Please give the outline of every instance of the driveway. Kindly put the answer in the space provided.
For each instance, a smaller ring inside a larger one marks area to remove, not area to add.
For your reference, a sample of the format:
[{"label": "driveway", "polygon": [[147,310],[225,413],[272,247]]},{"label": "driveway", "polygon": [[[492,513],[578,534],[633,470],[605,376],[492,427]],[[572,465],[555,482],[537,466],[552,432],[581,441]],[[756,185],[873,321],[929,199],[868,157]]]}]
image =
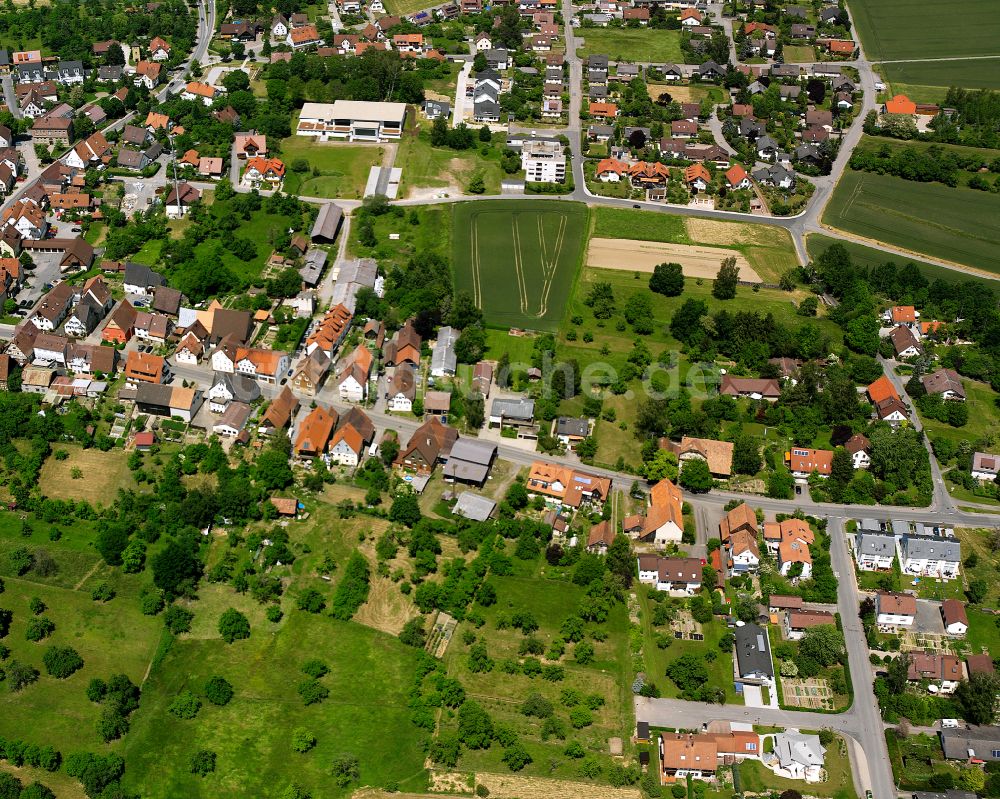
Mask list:
[{"label": "driveway", "polygon": [[914,630],[918,632],[939,635],[945,635],[943,620],[940,611],[940,604],[936,602],[928,600],[918,600],[915,621]]}]

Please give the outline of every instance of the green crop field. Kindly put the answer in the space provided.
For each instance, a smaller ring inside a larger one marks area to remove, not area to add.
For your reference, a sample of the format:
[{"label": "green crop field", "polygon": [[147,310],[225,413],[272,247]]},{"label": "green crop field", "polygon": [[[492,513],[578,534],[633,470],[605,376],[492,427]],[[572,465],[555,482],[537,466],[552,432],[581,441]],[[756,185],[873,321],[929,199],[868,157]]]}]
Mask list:
[{"label": "green crop field", "polygon": [[[922,60],[945,57],[1000,55],[1000,15],[993,0],[956,0],[945,8],[933,0],[869,0],[865,2],[851,2],[850,9],[867,57],[873,61],[908,59]],[[978,67],[983,73],[996,72],[996,62],[982,61]],[[949,65],[941,63],[927,65],[936,71]],[[941,79],[933,81],[932,85],[948,85],[939,83]]]},{"label": "green crop field", "polygon": [[929,281],[940,279],[949,282],[958,282],[972,280],[979,282],[995,291],[1000,290],[1000,283],[995,282],[1000,278],[995,279],[943,267],[915,259],[895,257],[891,254],[857,243],[820,234],[809,234],[806,239],[806,248],[810,258],[815,259],[831,245],[840,244],[848,250],[855,264],[868,269],[892,260],[899,266],[911,263],[915,264]]},{"label": "green crop field", "polygon": [[905,94],[916,102],[944,102],[948,87],[957,86],[973,89],[1000,89],[1000,56],[995,59],[967,59],[952,61],[937,61],[890,63],[879,66],[893,94]]},{"label": "green crop field", "polygon": [[479,203],[463,203],[455,206],[453,226],[453,259],[456,289],[469,291],[484,310],[487,325],[552,330],[558,327],[578,271],[587,225],[587,209],[581,204],[552,201],[510,200]]},{"label": "green crop field", "polygon": [[644,62],[679,62],[683,59],[680,44],[680,32],[660,29],[626,28],[588,28],[577,33],[584,38],[584,45],[577,50],[579,57],[606,54],[613,60]]},{"label": "green crop field", "polygon": [[913,182],[890,176],[848,171],[839,182],[824,214],[823,221],[832,227],[901,248],[992,272],[999,272],[994,256],[1000,243],[1000,232],[995,223],[1000,216],[1000,195],[963,188],[950,188],[941,184]]}]

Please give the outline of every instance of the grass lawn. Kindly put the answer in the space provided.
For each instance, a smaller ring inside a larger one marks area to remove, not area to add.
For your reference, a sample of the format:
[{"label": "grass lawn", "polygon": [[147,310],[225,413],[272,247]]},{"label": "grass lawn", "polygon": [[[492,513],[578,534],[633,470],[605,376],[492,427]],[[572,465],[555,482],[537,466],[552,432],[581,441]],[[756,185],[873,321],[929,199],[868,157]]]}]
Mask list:
[{"label": "grass lawn", "polygon": [[747,223],[694,219],[647,211],[602,207],[594,208],[591,236],[598,238],[618,238],[686,244],[696,244],[730,248],[742,252],[764,282],[777,283],[782,273],[798,265],[793,243],[788,233],[779,227]]},{"label": "grass lawn", "polygon": [[[9,578],[17,577],[8,561],[8,553],[16,548],[24,547],[33,553],[43,549],[51,555],[58,567],[55,573],[42,577],[30,572],[25,579],[56,587],[73,588],[82,582],[96,567],[100,559],[92,545],[94,523],[77,519],[68,519],[62,524],[50,524],[33,517],[23,521],[20,513],[2,512],[0,516],[0,577]],[[53,537],[58,537],[58,542],[53,542]]]},{"label": "grass lawn", "polygon": [[943,759],[940,743],[936,737],[922,733],[900,739],[895,730],[887,729],[885,735],[890,760],[895,780],[902,790],[923,790],[928,788],[928,780],[932,774],[948,772],[954,777],[958,777],[958,769],[947,763]]},{"label": "grass lawn", "polygon": [[[70,456],[64,460],[59,460],[53,455],[48,458],[42,468],[38,484],[43,494],[54,499],[86,500],[94,504],[110,505],[118,495],[119,489],[133,488],[135,483],[127,466],[127,455],[121,450],[101,451],[96,448],[87,449],[71,444],[58,444],[56,450],[65,450]],[[78,468],[82,471],[82,477],[74,479],[71,473]]]},{"label": "grass lawn", "polygon": [[[384,150],[381,146],[337,143],[319,143],[308,137],[292,136],[281,141],[281,157],[289,167],[283,188],[286,193],[327,198],[340,198],[358,199],[362,197],[371,167],[382,163]],[[303,173],[294,172],[291,167],[295,160],[303,157],[309,164],[310,171]],[[313,174],[313,170],[318,170],[319,176]]]},{"label": "grass lawn", "polygon": [[784,59],[785,63],[813,63],[816,59],[816,49],[812,46],[784,46],[783,51]]},{"label": "grass lawn", "polygon": [[[388,270],[394,266],[405,267],[410,258],[418,251],[435,250],[447,259],[451,255],[452,205],[438,205],[416,206],[407,210],[404,218],[402,206],[398,206],[401,215],[390,213],[374,218],[374,228],[377,242],[374,247],[364,247],[358,240],[358,226],[355,222],[351,224],[348,250],[352,257],[374,257]],[[388,237],[394,233],[400,238],[392,240]]]},{"label": "grass lawn", "polygon": [[941,184],[913,182],[891,176],[849,171],[840,180],[824,214],[823,221],[830,226],[905,249],[964,264],[990,272],[1000,271],[995,259],[995,252],[1000,243],[1000,231],[992,221],[1000,217],[1000,196],[960,187],[950,188]]},{"label": "grass lawn", "polygon": [[728,631],[724,623],[716,619],[702,626],[705,641],[673,640],[666,649],[659,648],[655,642],[655,636],[659,633],[671,634],[669,626],[657,627],[652,624],[651,618],[655,603],[648,598],[645,587],[640,587],[638,591],[643,639],[643,652],[647,677],[659,687],[663,696],[670,698],[679,697],[681,693],[677,687],[666,675],[667,666],[683,655],[692,654],[702,659],[708,651],[716,653],[715,660],[705,662],[709,673],[709,686],[725,688],[727,704],[742,704],[742,696],[735,691],[733,677],[732,651],[721,651],[718,646],[719,641]]},{"label": "grass lawn", "polygon": [[751,793],[758,793],[770,791],[780,792],[792,789],[815,796],[837,799],[849,799],[857,795],[854,789],[852,774],[845,741],[839,735],[825,752],[825,766],[828,776],[827,780],[821,783],[809,784],[800,781],[779,777],[769,770],[760,761],[750,760],[744,761],[738,765],[743,791]]},{"label": "grass lawn", "polygon": [[[178,641],[144,686],[143,704],[135,714],[126,752],[128,788],[150,798],[212,794],[219,797],[264,796],[295,782],[313,795],[336,796],[349,794],[354,788],[338,790],[329,779],[329,763],[339,753],[353,753],[360,760],[361,784],[382,785],[397,780],[403,789],[421,790],[425,782],[418,731],[410,722],[405,700],[417,654],[394,638],[353,623],[337,622],[326,616],[291,613],[282,624],[253,623],[251,639],[228,645],[217,637],[201,640],[185,637]],[[183,689],[200,693],[206,680],[217,673],[232,682],[237,694],[227,706],[219,708],[206,702],[194,720],[182,720],[167,712],[167,706]],[[330,691],[330,699],[306,707],[296,691],[302,663],[313,657],[323,660],[331,670],[321,681]],[[203,779],[188,772],[188,758],[202,747],[217,752],[217,771]],[[317,747],[304,755],[291,750],[291,732],[300,726],[317,736]]]},{"label": "grass lawn", "polygon": [[427,7],[421,0],[386,0],[385,7],[386,13],[391,15],[400,16],[413,13]]},{"label": "grass lawn", "polygon": [[[851,7],[852,16],[868,58],[873,61],[990,55],[1000,54],[997,43],[1000,38],[1000,19],[993,4],[985,0],[957,0],[948,6],[949,14],[941,14],[941,6],[932,0],[884,0],[877,3],[854,3]],[[953,62],[929,64],[945,83],[927,82],[936,85],[949,85],[946,71]],[[994,80],[1000,78],[989,62],[981,61],[978,70],[984,75],[992,72]]]},{"label": "grass lawn", "polygon": [[492,329],[486,329],[487,343],[487,358],[498,359],[503,353],[507,353],[512,363],[525,363],[530,364],[533,350],[534,338],[524,336],[511,336],[506,330]]},{"label": "grass lawn", "polygon": [[[490,578],[499,599],[493,607],[481,609],[487,624],[480,628],[468,627],[489,645],[490,655],[498,664],[489,674],[472,674],[467,667],[468,646],[461,641],[466,624],[461,625],[446,654],[449,675],[458,677],[466,688],[491,714],[495,722],[514,726],[534,761],[522,772],[528,776],[543,776],[565,779],[577,778],[579,762],[562,754],[567,742],[554,738],[544,741],[540,737],[540,721],[523,716],[518,709],[528,694],[539,693],[554,703],[557,717],[567,727],[567,740],[578,740],[588,752],[597,755],[606,769],[611,763],[607,755],[607,738],[613,735],[627,738],[632,725],[630,696],[627,690],[632,678],[628,657],[627,612],[623,605],[616,605],[600,629],[608,633],[607,641],[593,641],[596,661],[583,667],[574,662],[572,643],[559,662],[565,669],[565,679],[558,682],[503,673],[499,661],[517,657],[522,634],[514,629],[496,630],[496,619],[501,614],[509,616],[518,611],[530,611],[539,623],[539,630],[532,634],[547,646],[558,636],[561,623],[576,612],[585,595],[582,588],[564,580],[550,579],[551,568],[543,561],[527,563],[515,560],[515,567],[522,575]],[[585,695],[599,693],[605,704],[593,711],[593,724],[574,731],[568,722],[569,709],[561,703],[560,694],[564,688],[575,688]],[[508,771],[500,760],[504,750],[496,743],[488,751],[465,750],[458,765],[461,770]],[[452,713],[445,713],[441,722],[444,729],[453,729]],[[587,623],[588,632],[597,626]]]},{"label": "grass lawn", "polygon": [[504,144],[490,148],[488,157],[483,157],[478,149],[459,151],[448,148],[431,147],[428,130],[417,126],[411,126],[404,135],[399,147],[396,162],[402,169],[400,188],[400,198],[411,196],[415,189],[439,189],[451,194],[463,194],[474,177],[482,177],[485,185],[485,194],[499,194],[502,174],[499,164],[499,157]]},{"label": "grass lawn", "polygon": [[895,260],[898,266],[902,266],[906,263],[914,263],[930,282],[938,279],[948,282],[961,282],[970,280],[980,282],[994,290],[1000,288],[995,279],[955,269],[949,269],[914,259],[898,259],[893,255],[855,242],[837,239],[827,235],[810,233],[806,238],[806,249],[811,259],[815,258],[833,244],[840,244],[848,250],[855,264],[870,269],[887,261]]},{"label": "grass lawn", "polygon": [[[11,658],[31,664],[41,672],[38,682],[20,692],[0,691],[0,736],[21,738],[40,745],[50,744],[66,754],[81,749],[108,751],[94,727],[101,709],[85,698],[85,687],[92,677],[106,678],[116,673],[124,673],[136,683],[140,683],[156,648],[163,628],[162,619],[144,616],[139,611],[138,593],[143,577],[125,575],[102,566],[88,579],[82,580],[99,562],[93,553],[84,561],[84,537],[92,536],[92,528],[83,536],[71,529],[60,542],[49,542],[38,529],[29,539],[12,532],[7,524],[0,525],[0,545],[5,549],[16,545],[43,546],[61,567],[57,579],[48,578],[42,583],[31,571],[19,578],[5,573],[2,606],[14,612],[11,630],[3,643],[12,650]],[[64,681],[48,677],[42,662],[43,653],[50,644],[73,646],[84,660],[84,667]],[[38,644],[26,641],[24,631],[31,614],[27,606],[30,598],[38,596],[48,608],[42,614],[54,622],[55,632]],[[118,595],[108,603],[93,602],[90,592],[103,579],[113,584]],[[79,591],[72,587],[83,581]]]},{"label": "grass lawn", "polygon": [[138,252],[131,259],[137,262],[148,265],[153,265],[158,264],[164,241],[161,239],[152,239],[145,242]]},{"label": "grass lawn", "polygon": [[[583,204],[553,201],[510,200],[485,203],[464,203],[454,206],[453,264],[456,289],[470,291],[484,311],[487,325],[504,328],[512,326],[534,329],[553,330],[560,324],[577,275],[587,223],[587,209]],[[488,303],[483,302],[484,295],[490,299]]]},{"label": "grass lawn", "polygon": [[992,441],[1000,430],[1000,411],[996,406],[997,393],[987,384],[963,378],[963,383],[965,387],[970,411],[968,423],[962,427],[953,427],[945,423],[921,416],[921,421],[927,434],[932,440],[939,437],[958,441],[964,440],[972,442],[990,436]]},{"label": "grass lawn", "polygon": [[577,35],[584,37],[584,45],[577,50],[577,54],[581,57],[597,54],[605,54],[615,61],[674,63],[682,61],[679,31],[645,29],[641,28],[588,28],[577,31]]}]

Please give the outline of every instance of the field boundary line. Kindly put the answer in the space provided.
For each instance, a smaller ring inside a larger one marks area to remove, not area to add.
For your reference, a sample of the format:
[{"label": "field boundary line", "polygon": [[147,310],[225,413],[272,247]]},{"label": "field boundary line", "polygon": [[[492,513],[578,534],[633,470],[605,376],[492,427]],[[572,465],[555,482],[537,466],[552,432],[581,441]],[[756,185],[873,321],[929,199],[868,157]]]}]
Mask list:
[{"label": "field boundary line", "polygon": [[871,63],[884,64],[928,63],[941,62],[948,62],[972,60],[991,60],[1000,59],[1000,54],[992,54],[990,55],[956,56],[952,57],[926,58],[902,59],[876,61]]}]

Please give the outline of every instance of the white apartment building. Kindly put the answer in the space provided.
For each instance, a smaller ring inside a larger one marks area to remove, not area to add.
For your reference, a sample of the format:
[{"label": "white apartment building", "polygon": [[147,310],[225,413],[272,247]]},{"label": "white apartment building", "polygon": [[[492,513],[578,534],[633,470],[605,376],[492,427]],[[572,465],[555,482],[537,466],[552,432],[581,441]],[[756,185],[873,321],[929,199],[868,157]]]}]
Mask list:
[{"label": "white apartment building", "polygon": [[566,173],[566,158],[560,143],[553,141],[536,141],[530,140],[523,143],[521,157],[522,167],[525,171],[525,180],[530,182],[561,183],[565,181]]}]

